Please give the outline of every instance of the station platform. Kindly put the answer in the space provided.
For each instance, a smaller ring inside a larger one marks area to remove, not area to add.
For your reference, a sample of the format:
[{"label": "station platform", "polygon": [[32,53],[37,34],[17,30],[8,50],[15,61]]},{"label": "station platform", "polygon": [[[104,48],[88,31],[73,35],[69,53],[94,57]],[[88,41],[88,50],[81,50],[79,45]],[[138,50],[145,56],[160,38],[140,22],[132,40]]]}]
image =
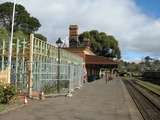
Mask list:
[{"label": "station platform", "polygon": [[82,90],[79,94],[78,92],[75,98],[72,99],[77,99],[74,101],[82,100],[80,104],[80,108],[84,109],[85,106],[85,110],[81,112],[83,112],[86,111],[83,117],[85,116],[90,118],[90,120],[143,120],[143,119],[134,102],[128,92],[124,84],[120,78],[117,78],[117,79],[106,82],[104,79],[94,81],[93,83],[90,83],[86,86]]},{"label": "station platform", "polygon": [[74,92],[72,97],[64,97],[48,98],[46,99],[42,102],[34,102],[22,108],[8,113],[1,116],[0,115],[0,120],[12,120],[10,119],[17,120],[143,120],[143,119],[136,106],[129,94],[125,86],[121,80],[120,78],[110,81],[106,84],[106,81],[102,79],[94,81],[95,82],[85,84],[81,89],[77,90]]}]

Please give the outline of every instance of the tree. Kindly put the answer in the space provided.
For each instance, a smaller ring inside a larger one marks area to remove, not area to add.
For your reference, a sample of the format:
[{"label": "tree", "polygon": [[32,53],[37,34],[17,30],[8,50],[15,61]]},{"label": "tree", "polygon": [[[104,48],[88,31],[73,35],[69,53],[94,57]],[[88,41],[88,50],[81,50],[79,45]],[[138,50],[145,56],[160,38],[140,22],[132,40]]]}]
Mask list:
[{"label": "tree", "polygon": [[3,40],[8,39],[8,33],[6,29],[2,27],[1,29],[0,27],[0,40],[2,40],[5,39]]},{"label": "tree", "polygon": [[18,31],[14,32],[14,38],[16,39],[23,40],[24,38],[27,39],[27,35],[25,34],[23,34],[25,33],[21,31]]},{"label": "tree", "polygon": [[150,60],[154,60],[149,56],[147,56],[144,58],[145,62],[150,62]]},{"label": "tree", "polygon": [[104,32],[99,32],[96,30],[93,30],[84,32],[81,34],[79,36],[80,43],[83,43],[83,39],[86,38],[90,39],[91,44],[91,48],[94,53],[101,56],[116,58],[120,59],[121,57],[121,53],[118,45],[118,41],[116,40],[114,36],[108,35]]},{"label": "tree", "polygon": [[[0,27],[0,52],[3,48],[3,40],[4,42],[7,38],[8,40],[8,33],[6,29],[2,27],[1,29]],[[7,40],[7,42],[8,42],[8,41]]]},{"label": "tree", "polygon": [[36,32],[35,37],[36,37],[46,42],[47,40],[47,39],[44,35],[37,33]]},{"label": "tree", "polygon": [[[15,14],[14,31],[21,30],[26,33],[30,32],[34,32],[38,30],[41,25],[38,19],[31,16],[22,5],[18,4],[16,4],[15,13]],[[0,5],[0,26],[5,27],[10,34],[11,29],[12,19],[13,5],[14,4],[10,2],[6,2],[1,4]]]}]

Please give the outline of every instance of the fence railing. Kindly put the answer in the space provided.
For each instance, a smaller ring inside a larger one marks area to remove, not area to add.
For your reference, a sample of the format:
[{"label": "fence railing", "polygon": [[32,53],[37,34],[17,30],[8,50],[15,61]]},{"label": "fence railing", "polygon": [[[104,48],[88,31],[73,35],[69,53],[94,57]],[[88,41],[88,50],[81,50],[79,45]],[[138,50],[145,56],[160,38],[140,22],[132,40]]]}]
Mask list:
[{"label": "fence railing", "polygon": [[[38,62],[32,62],[34,63],[29,63],[25,64],[25,68],[27,68],[28,65],[26,64],[32,64],[32,91],[42,91],[46,94],[51,94],[58,93],[57,89],[59,85],[60,90],[60,93],[64,93],[62,94],[68,93],[72,91],[76,88],[78,88],[82,86],[83,82],[83,69],[82,65],[65,64],[61,64]],[[25,72],[18,73],[17,77],[24,76],[23,80],[22,78],[17,81],[17,87],[23,90],[26,90],[27,88],[28,87],[25,79],[27,78],[28,73],[27,71],[23,71]],[[58,73],[57,68],[59,67],[60,69],[60,75],[58,79]],[[58,80],[59,82],[59,84],[58,85]]]},{"label": "fence railing", "polygon": [[[59,79],[59,86],[61,90],[60,92],[63,93],[69,92],[76,88],[76,87],[80,87],[82,85],[83,71],[83,59],[80,57],[74,54],[62,49],[60,51],[60,64],[57,63],[58,51],[56,47],[51,44],[34,37],[33,33],[28,41],[28,37],[24,38],[14,38],[13,44],[12,59],[12,65],[10,73],[10,77],[8,77],[7,65],[8,53],[8,41],[0,38],[0,78],[6,78],[4,79],[10,78],[10,82],[16,85],[18,89],[29,92],[30,90],[35,91],[45,91],[47,94],[52,93],[56,93],[57,91],[57,82]],[[60,71],[60,75],[58,79],[57,69],[59,65]]]}]

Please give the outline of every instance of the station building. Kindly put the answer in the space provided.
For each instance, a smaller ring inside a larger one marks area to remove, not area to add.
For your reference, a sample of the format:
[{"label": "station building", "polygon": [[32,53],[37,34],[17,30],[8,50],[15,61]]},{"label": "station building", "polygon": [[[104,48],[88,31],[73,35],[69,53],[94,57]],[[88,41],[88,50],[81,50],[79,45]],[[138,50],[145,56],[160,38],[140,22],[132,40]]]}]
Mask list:
[{"label": "station building", "polygon": [[84,63],[84,69],[86,69],[87,76],[87,80],[90,81],[97,79],[99,79],[101,76],[101,70],[106,70],[110,71],[111,75],[113,73],[116,68],[117,70],[118,64],[118,62],[111,59],[112,58],[107,58],[102,56],[98,56],[94,54],[90,48],[90,46],[91,44],[89,39],[85,38],[84,37],[83,43],[80,43],[79,38],[78,30],[78,26],[76,25],[70,25],[69,30],[69,47],[64,49],[68,51],[78,55],[83,58]]}]

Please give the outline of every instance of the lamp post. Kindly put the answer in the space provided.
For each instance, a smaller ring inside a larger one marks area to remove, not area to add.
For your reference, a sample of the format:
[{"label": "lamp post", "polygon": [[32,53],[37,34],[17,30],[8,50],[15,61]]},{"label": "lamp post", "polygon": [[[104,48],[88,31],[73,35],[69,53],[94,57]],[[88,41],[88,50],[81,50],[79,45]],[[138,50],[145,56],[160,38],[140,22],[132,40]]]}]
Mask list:
[{"label": "lamp post", "polygon": [[57,75],[57,92],[60,93],[60,49],[63,44],[62,40],[60,39],[62,38],[58,38],[58,40],[56,42],[58,49],[58,59],[57,72],[58,72]]},{"label": "lamp post", "polygon": [[11,33],[9,44],[9,48],[8,61],[8,67],[9,71],[8,75],[9,73],[8,77],[8,81],[10,84],[11,80],[10,82],[11,67],[12,51],[12,47],[13,37],[14,26],[14,22],[15,12],[16,0],[14,0],[13,8],[12,19]]}]

